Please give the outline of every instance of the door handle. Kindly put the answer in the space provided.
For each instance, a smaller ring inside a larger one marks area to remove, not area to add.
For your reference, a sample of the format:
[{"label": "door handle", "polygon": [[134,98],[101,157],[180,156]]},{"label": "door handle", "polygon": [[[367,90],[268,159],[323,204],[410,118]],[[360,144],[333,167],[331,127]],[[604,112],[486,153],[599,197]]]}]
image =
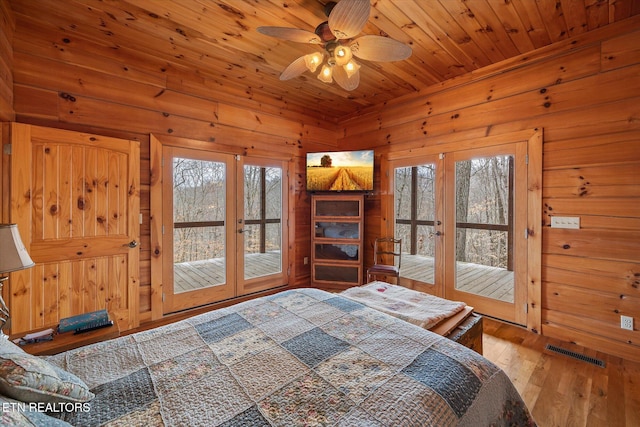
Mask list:
[{"label": "door handle", "polygon": [[135,240],[133,240],[130,242],[122,245],[130,248],[134,248],[138,246],[140,244]]},{"label": "door handle", "polygon": [[440,236],[443,234],[439,231],[436,231],[435,234],[436,236]]},{"label": "door handle", "polygon": [[239,234],[242,234],[244,231],[244,229],[239,229],[237,230]]}]

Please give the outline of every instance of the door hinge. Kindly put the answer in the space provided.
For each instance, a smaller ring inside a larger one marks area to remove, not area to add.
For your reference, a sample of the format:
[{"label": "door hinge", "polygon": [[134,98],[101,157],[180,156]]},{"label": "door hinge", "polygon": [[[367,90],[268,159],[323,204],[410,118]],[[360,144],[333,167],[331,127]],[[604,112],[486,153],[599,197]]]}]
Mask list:
[{"label": "door hinge", "polygon": [[291,269],[289,266],[287,269],[287,275],[289,278]]},{"label": "door hinge", "polygon": [[11,155],[12,147],[12,145],[10,144],[5,144],[3,147],[3,151],[5,155]]},{"label": "door hinge", "polygon": [[445,153],[440,153],[439,155],[439,159],[441,159],[441,160],[445,158]]},{"label": "door hinge", "polygon": [[527,153],[525,156],[525,164],[528,165],[529,163],[529,156]]},{"label": "door hinge", "polygon": [[241,160],[241,156],[237,154],[236,156],[235,154],[235,159],[236,161],[240,161]]},{"label": "door hinge", "polygon": [[529,235],[529,231],[528,228],[525,228],[525,234],[524,238],[527,239],[528,239]]},{"label": "door hinge", "polygon": [[165,302],[165,294],[163,291],[162,296],[162,302]]},{"label": "door hinge", "polygon": [[161,232],[163,236],[165,233],[165,227],[163,223],[162,228]]}]

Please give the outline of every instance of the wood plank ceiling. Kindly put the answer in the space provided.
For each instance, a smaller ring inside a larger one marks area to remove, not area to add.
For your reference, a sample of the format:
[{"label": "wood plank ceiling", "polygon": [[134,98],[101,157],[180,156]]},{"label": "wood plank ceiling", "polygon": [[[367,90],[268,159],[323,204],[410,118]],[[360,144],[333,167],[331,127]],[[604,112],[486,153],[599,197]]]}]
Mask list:
[{"label": "wood plank ceiling", "polygon": [[117,49],[126,64],[128,58],[197,73],[209,87],[220,87],[258,101],[283,106],[325,120],[337,121],[366,109],[464,74],[604,26],[640,13],[639,0],[372,0],[371,15],[362,33],[388,36],[411,46],[414,54],[408,59],[398,62],[375,63],[361,60],[360,86],[349,93],[335,84],[325,84],[308,72],[289,81],[279,81],[279,74],[297,57],[320,50],[321,46],[284,41],[258,33],[255,29],[260,26],[278,26],[299,28],[311,31],[326,19],[323,0],[9,0],[16,17],[18,31],[48,32],[51,42],[63,46],[71,37],[76,44],[83,43]]}]

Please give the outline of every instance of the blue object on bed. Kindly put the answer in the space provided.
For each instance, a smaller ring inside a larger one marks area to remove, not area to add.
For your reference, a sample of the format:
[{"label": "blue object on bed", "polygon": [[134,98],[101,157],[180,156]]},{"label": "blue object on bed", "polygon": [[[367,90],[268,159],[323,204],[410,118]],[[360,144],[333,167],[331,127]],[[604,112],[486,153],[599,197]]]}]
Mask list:
[{"label": "blue object on bed", "polygon": [[297,289],[255,299],[158,328],[73,350],[46,358],[84,380],[95,395],[89,411],[57,414],[70,424],[86,426],[117,422],[126,425],[288,426],[303,425],[374,426],[480,426],[535,425],[519,394],[504,372],[477,353],[431,332],[338,295],[314,289]]}]

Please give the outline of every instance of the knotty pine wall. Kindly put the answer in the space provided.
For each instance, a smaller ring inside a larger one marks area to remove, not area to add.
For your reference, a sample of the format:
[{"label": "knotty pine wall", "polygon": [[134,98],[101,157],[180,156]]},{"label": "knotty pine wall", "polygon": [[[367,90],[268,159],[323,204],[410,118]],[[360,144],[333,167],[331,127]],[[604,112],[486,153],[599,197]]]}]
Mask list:
[{"label": "knotty pine wall", "polygon": [[[536,52],[430,88],[419,95],[401,99],[376,111],[365,112],[341,122],[344,136],[339,139],[339,147],[354,149],[375,148],[377,156],[437,144],[440,137],[456,135],[462,140],[536,128],[544,129],[543,174],[542,324],[542,334],[631,359],[640,360],[640,19],[631,19],[582,37],[578,37]],[[381,232],[380,191],[366,202],[366,247]],[[550,215],[580,216],[580,230],[550,229]],[[634,317],[635,331],[625,331],[620,328],[620,314]]]},{"label": "knotty pine wall", "polygon": [[[15,119],[15,115],[13,107],[13,75],[12,71],[13,63],[13,52],[12,43],[15,26],[11,12],[7,3],[0,0],[0,122],[5,121],[11,121]],[[7,156],[2,155],[2,151],[0,150],[0,223],[4,223],[8,221],[4,214],[8,215],[9,199],[3,195],[8,194],[7,190],[9,183],[5,176],[6,166],[8,160]],[[0,132],[0,147],[4,147],[4,142],[7,137]]]},{"label": "knotty pine wall", "polygon": [[[123,57],[122,53],[81,39],[35,30],[24,23],[14,23],[7,2],[0,1],[0,51],[2,55],[0,61],[0,119],[141,141],[141,205],[144,222],[141,226],[140,317],[143,323],[151,318],[150,305],[150,157],[149,134],[167,138],[184,138],[209,142],[212,150],[245,155],[290,159],[290,221],[294,230],[290,259],[292,263],[290,286],[309,286],[310,268],[301,261],[310,254],[310,200],[304,188],[305,151],[336,149],[337,129],[335,122],[313,119],[302,111],[294,111],[282,100],[264,99],[238,84],[209,81],[191,70],[182,69],[153,57]],[[9,198],[7,189],[2,191],[3,206]],[[4,207],[4,215],[8,216],[8,206]],[[6,165],[9,156],[2,156]],[[4,176],[8,175],[6,166]]]},{"label": "knotty pine wall", "polygon": [[[309,283],[309,267],[302,265],[302,256],[309,256],[309,200],[303,189],[304,152],[335,147],[342,149],[375,148],[378,159],[395,150],[437,143],[438,135],[457,133],[460,138],[498,134],[538,127],[545,128],[544,160],[543,311],[542,333],[632,359],[638,357],[639,331],[626,332],[619,329],[619,313],[633,313],[637,330],[640,323],[640,207],[640,92],[638,88],[640,60],[640,21],[633,18],[591,33],[429,88],[417,96],[395,100],[377,111],[365,111],[338,124],[311,120],[303,113],[260,99],[249,99],[241,87],[204,81],[189,71],[171,68],[151,57],[142,59],[114,57],[114,53],[78,39],[60,47],[35,31],[16,29],[6,2],[0,1],[0,76],[0,119],[69,129],[140,140],[143,225],[141,267],[141,319],[149,312],[150,261],[148,133],[210,141],[213,149],[263,154],[266,149],[292,157],[295,168],[292,175],[295,248],[293,253],[295,285]],[[366,199],[366,231],[368,241],[380,231],[380,189]],[[549,229],[550,214],[581,216],[582,230]],[[2,193],[3,207],[8,198]]]}]

